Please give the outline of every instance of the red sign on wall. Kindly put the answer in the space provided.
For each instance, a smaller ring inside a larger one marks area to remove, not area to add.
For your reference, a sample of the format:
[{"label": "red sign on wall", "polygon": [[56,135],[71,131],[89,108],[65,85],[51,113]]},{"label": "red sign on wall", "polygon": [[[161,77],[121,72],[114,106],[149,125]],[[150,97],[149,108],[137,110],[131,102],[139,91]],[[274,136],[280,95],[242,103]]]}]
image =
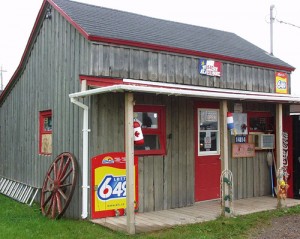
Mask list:
[{"label": "red sign on wall", "polygon": [[[97,218],[110,217],[118,215],[123,215],[126,207],[126,164],[125,153],[121,152],[114,152],[112,153],[108,153],[96,156],[92,158],[92,177],[91,181],[92,185],[91,195],[92,205],[92,217],[93,219]],[[135,201],[137,202],[138,196],[138,170],[137,172],[138,164],[138,158],[136,157],[134,158],[135,170]],[[137,207],[137,203],[136,203],[135,207]]]}]

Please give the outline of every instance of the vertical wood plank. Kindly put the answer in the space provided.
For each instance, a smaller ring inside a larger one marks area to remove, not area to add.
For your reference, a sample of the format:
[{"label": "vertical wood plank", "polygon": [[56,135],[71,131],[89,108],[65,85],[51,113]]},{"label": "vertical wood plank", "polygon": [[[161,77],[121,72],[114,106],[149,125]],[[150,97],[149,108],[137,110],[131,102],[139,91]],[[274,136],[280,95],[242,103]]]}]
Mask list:
[{"label": "vertical wood plank", "polygon": [[191,85],[192,78],[192,74],[194,73],[191,73],[197,69],[192,69],[192,59],[187,57],[184,57],[183,62],[183,82],[184,84]]},{"label": "vertical wood plank", "polygon": [[182,84],[183,82],[183,58],[180,56],[176,56],[175,59],[175,82],[179,84]]},{"label": "vertical wood plank", "polygon": [[152,81],[157,81],[158,79],[158,53],[149,53],[148,68],[148,79]]},{"label": "vertical wood plank", "polygon": [[167,82],[167,55],[162,53],[159,53],[158,58],[158,81],[163,82]]},{"label": "vertical wood plank", "polygon": [[172,55],[168,55],[167,58],[167,82],[170,83],[174,83],[175,81],[175,57]]},{"label": "vertical wood plank", "polygon": [[247,184],[246,189],[247,191],[246,196],[247,198],[252,197],[253,197],[254,193],[253,190],[254,192],[254,180],[253,182],[254,176],[254,171],[253,162],[253,158],[248,158],[247,161]]},{"label": "vertical wood plank", "polygon": [[167,143],[166,147],[167,153],[164,157],[164,172],[163,170],[164,176],[164,209],[168,209],[171,208],[172,190],[172,150],[173,146],[172,121],[172,112],[171,97],[164,97],[164,103],[166,106],[166,125]]},{"label": "vertical wood plank", "polygon": [[183,207],[186,203],[187,199],[187,147],[186,149],[187,143],[187,134],[186,136],[187,130],[186,132],[187,127],[186,123],[187,121],[186,102],[183,98],[179,98],[179,104],[178,106],[180,110],[179,119],[180,125],[179,123],[178,133],[179,137],[178,142],[178,168],[179,166],[178,172],[179,186],[178,190],[179,194],[179,200],[178,198],[179,203],[179,207]]},{"label": "vertical wood plank", "polygon": [[179,135],[178,131],[179,125],[179,115],[178,102],[178,98],[173,97],[172,100],[172,168],[171,166],[172,172],[172,196],[171,207],[174,208],[179,207],[179,189],[178,187],[179,183],[179,179],[178,175],[179,171],[179,151],[178,153],[179,145]]},{"label": "vertical wood plank", "polygon": [[187,161],[187,169],[185,173],[187,174],[187,186],[186,184],[187,192],[187,201],[186,205],[192,205],[194,202],[194,189],[195,177],[194,179],[195,173],[195,164],[194,143],[195,145],[194,138],[194,126],[193,128],[194,123],[194,119],[193,114],[194,116],[193,105],[193,100],[191,99],[187,99],[186,108],[187,109],[186,114],[186,120],[187,118],[186,125],[186,135],[187,139],[186,141]]},{"label": "vertical wood plank", "polygon": [[153,157],[153,161],[154,167],[153,166],[154,182],[154,211],[163,210],[164,206],[164,201],[163,199],[164,195],[164,191],[163,187],[164,183],[163,177],[164,178],[163,172],[163,168],[162,166],[164,162],[162,161],[164,160],[162,156],[155,156],[157,157]]}]

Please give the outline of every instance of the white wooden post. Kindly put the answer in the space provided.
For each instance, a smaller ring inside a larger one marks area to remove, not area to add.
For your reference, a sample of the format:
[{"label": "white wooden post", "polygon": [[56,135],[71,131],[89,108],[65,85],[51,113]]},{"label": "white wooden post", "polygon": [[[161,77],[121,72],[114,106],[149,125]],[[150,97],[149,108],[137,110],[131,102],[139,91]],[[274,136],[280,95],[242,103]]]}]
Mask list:
[{"label": "white wooden post", "polygon": [[227,100],[222,100],[221,103],[221,118],[220,122],[221,128],[220,127],[221,133],[221,138],[220,136],[221,144],[221,157],[222,161],[221,163],[222,171],[227,170],[229,169],[228,158],[228,148],[229,150],[228,143],[228,139],[227,120],[227,113],[228,109],[227,104]]},{"label": "white wooden post", "polygon": [[276,153],[277,157],[276,162],[277,169],[278,169],[283,166],[283,147],[282,136],[283,132],[282,119],[283,115],[282,110],[282,104],[276,104]]},{"label": "white wooden post", "polygon": [[127,228],[127,232],[130,234],[135,234],[135,225],[134,202],[134,141],[133,136],[134,138],[133,132],[134,134],[133,127],[133,104],[134,106],[133,97],[133,93],[125,93],[125,143],[126,165],[126,206]]}]

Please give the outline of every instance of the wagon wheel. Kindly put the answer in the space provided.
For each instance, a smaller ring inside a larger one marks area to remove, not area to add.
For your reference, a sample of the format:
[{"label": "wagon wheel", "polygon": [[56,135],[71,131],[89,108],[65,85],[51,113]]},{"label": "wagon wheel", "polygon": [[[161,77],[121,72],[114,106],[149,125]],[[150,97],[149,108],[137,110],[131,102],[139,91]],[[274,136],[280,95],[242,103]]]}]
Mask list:
[{"label": "wagon wheel", "polygon": [[74,191],[78,173],[77,168],[77,164],[75,158],[71,153],[65,152],[58,155],[49,168],[46,174],[43,185],[41,195],[41,206],[42,214],[51,218],[54,219],[54,218],[59,219],[65,212],[71,200]]}]

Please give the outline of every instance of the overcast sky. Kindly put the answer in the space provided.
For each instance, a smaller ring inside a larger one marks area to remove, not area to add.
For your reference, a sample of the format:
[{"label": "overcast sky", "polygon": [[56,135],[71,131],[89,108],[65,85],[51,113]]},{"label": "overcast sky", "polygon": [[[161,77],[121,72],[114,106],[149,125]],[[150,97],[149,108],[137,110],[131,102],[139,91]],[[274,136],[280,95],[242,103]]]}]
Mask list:
[{"label": "overcast sky", "polygon": [[[206,1],[200,0],[170,1],[155,0],[78,0],[81,2],[137,13],[148,16],[180,22],[211,28],[232,32],[240,36],[268,52],[270,52],[270,5],[275,5],[274,13],[276,20],[274,24],[273,51],[275,56],[283,60],[297,68],[292,74],[292,94],[300,95],[300,0],[294,0],[222,0]],[[0,43],[0,66],[8,72],[3,72],[4,85],[9,81],[19,64],[27,42],[43,0],[30,0],[26,1],[16,0],[2,1],[0,12],[0,28],[1,32]],[[280,24],[279,20],[285,22]],[[294,27],[288,24],[294,24]]]}]

